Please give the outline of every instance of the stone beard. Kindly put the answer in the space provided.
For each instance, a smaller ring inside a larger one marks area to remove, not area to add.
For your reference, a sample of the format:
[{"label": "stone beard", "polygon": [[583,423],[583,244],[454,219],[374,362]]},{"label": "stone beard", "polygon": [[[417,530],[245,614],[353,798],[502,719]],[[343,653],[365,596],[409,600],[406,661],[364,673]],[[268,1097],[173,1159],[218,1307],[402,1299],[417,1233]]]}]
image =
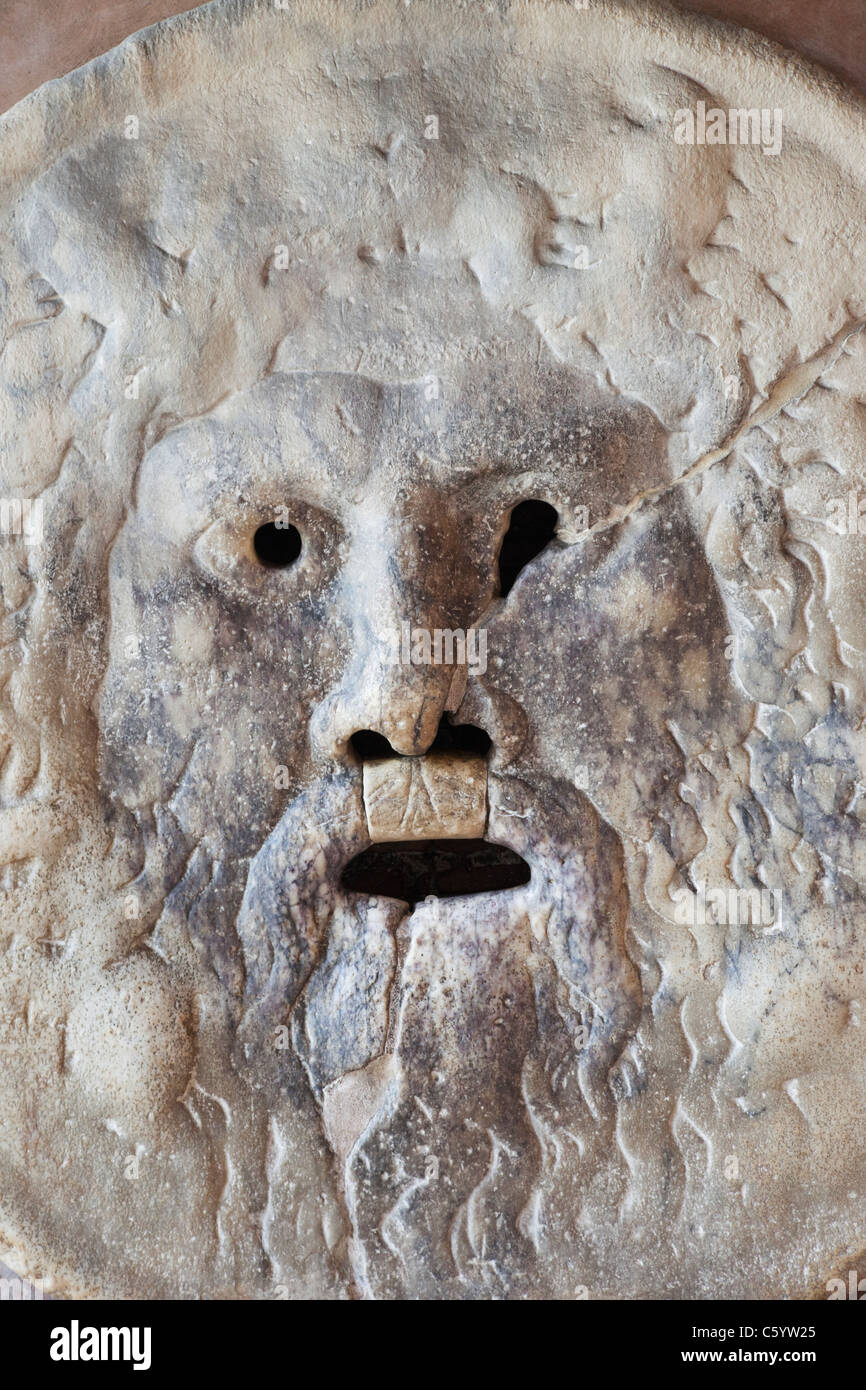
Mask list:
[{"label": "stone beard", "polygon": [[[168,23],[23,103],[1,120],[0,376],[2,685],[0,1018],[0,1256],[59,1291],[124,1297],[373,1298],[792,1297],[822,1290],[862,1265],[864,807],[863,364],[862,110],[805,66],[692,21],[621,4],[590,11],[506,3],[479,33],[471,7],[215,4]],[[768,140],[680,138],[716,112],[747,116],[760,91]],[[480,886],[469,893],[457,849],[469,841]],[[433,863],[458,891],[428,892]]]}]

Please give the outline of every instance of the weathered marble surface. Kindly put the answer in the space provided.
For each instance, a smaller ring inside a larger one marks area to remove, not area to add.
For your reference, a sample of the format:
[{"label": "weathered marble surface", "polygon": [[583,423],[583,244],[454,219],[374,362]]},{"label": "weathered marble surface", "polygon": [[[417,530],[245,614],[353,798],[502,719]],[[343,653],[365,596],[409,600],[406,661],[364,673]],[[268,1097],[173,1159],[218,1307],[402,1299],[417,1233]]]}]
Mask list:
[{"label": "weathered marble surface", "polygon": [[424,757],[389,758],[368,760],[364,764],[362,785],[368,829],[373,842],[400,842],[416,839],[483,838],[487,822],[487,765],[483,758],[468,758],[446,753],[431,753]]},{"label": "weathered marble surface", "polygon": [[[40,499],[43,533],[2,543],[0,1047],[0,1255],[66,1291],[185,1297],[699,1297],[807,1294],[864,1258],[864,1037],[866,594],[858,505],[865,486],[863,105],[790,56],[631,5],[380,3],[216,4],[155,29],[27,100],[0,121],[0,496]],[[490,733],[486,835],[527,859],[532,882],[504,893],[406,904],[344,893],[341,871],[371,841],[353,732],[377,730],[403,755],[423,757],[446,711]],[[674,113],[697,104],[782,110],[783,149],[677,144]],[[418,627],[487,631],[486,672],[387,662],[381,636],[407,620]],[[500,599],[496,558],[514,505],[544,498],[559,512],[557,536]],[[774,896],[771,922],[682,919],[681,904],[762,887]],[[299,562],[283,571],[259,564],[252,538],[283,507],[304,539]]]}]

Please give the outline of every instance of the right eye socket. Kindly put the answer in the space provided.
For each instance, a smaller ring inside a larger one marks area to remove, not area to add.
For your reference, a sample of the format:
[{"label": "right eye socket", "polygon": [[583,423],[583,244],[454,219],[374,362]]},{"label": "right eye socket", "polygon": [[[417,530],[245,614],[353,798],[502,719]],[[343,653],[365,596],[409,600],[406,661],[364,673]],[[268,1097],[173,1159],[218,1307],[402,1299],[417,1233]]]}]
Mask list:
[{"label": "right eye socket", "polygon": [[269,522],[258,527],[253,538],[253,550],[260,563],[267,568],[286,568],[293,564],[300,556],[303,544],[301,534],[294,525]]}]

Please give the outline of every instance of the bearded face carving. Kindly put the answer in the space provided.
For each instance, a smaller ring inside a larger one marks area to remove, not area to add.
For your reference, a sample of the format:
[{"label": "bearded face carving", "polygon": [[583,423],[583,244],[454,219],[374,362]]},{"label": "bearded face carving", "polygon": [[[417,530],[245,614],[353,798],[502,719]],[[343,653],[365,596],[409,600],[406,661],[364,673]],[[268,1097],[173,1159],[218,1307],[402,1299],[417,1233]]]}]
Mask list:
[{"label": "bearded face carving", "polygon": [[[625,7],[614,17],[507,5],[479,46],[431,6],[368,8],[300,21],[255,4],[185,17],[9,115],[0,138],[24,151],[9,172],[2,375],[8,496],[40,499],[43,535],[11,537],[1,553],[8,668],[3,707],[4,1045],[16,1057],[1,1094],[3,1248],[63,1289],[160,1296],[466,1298],[804,1293],[832,1273],[832,1252],[862,1244],[858,1111],[863,680],[860,571],[830,503],[859,483],[860,241],[798,292],[822,231],[801,221],[813,111],[831,111],[841,131],[862,119],[805,72],[780,150],[683,147],[673,114],[696,100],[695,53],[726,100],[744,106],[751,81],[782,82],[775,60],[712,45],[679,21],[662,39]],[[862,194],[829,134],[823,172],[854,217]],[[631,34],[627,72],[603,81],[584,53],[618,46],[617,24]],[[81,139],[47,154],[39,136],[59,105],[76,113]],[[797,1198],[825,1234],[817,1254],[778,1214]],[[184,72],[190,62],[219,96],[204,126]],[[288,51],[299,72],[296,130],[285,126]],[[242,90],[223,68],[229,30],[250,80]],[[508,56],[511,97],[477,82]],[[544,82],[528,57],[543,45]]]}]

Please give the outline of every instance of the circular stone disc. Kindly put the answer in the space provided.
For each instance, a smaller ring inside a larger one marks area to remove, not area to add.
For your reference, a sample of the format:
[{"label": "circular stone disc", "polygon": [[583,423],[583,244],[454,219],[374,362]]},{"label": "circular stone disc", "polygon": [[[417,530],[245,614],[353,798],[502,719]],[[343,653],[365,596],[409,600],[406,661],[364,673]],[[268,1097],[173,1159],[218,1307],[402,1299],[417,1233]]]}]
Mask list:
[{"label": "circular stone disc", "polygon": [[[4,677],[0,691],[0,1257],[60,1294],[163,1298],[822,1297],[831,1277],[864,1265],[866,686],[863,103],[813,67],[755,38],[641,4],[293,2],[212,4],[156,27],[27,98],[0,120],[0,589]],[[394,838],[488,840],[526,861],[530,882],[419,901],[345,888],[342,874],[382,826]],[[526,500],[556,509],[556,533],[530,542],[511,591],[499,593],[498,559],[514,507]],[[447,715],[493,740],[488,759],[422,760]],[[366,729],[415,762],[364,770],[351,736]],[[300,539],[290,563],[261,563],[260,527]],[[435,659],[443,632],[464,640],[463,656]]]}]

